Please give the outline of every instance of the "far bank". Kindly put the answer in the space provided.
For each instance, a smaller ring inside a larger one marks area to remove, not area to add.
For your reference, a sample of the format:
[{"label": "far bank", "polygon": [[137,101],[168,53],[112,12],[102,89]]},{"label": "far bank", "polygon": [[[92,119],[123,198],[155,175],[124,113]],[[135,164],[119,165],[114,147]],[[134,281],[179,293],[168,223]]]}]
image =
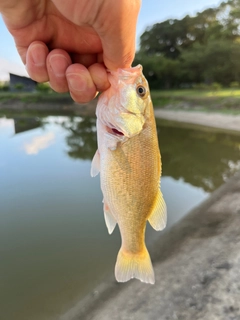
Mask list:
[{"label": "far bank", "polygon": [[[201,92],[194,90],[179,90],[175,91],[153,91],[152,94],[153,103],[155,107],[155,114],[157,118],[180,122],[186,124],[198,125],[208,127],[224,130],[228,130],[237,132],[240,131],[240,92],[236,91],[227,90],[214,93],[208,92]],[[0,93],[0,113],[8,115],[12,113],[27,114],[31,114],[37,116],[47,112],[63,114],[70,113],[80,116],[95,116],[95,112],[97,103],[97,99],[85,104],[79,104],[73,101],[69,94],[45,93]]]}]

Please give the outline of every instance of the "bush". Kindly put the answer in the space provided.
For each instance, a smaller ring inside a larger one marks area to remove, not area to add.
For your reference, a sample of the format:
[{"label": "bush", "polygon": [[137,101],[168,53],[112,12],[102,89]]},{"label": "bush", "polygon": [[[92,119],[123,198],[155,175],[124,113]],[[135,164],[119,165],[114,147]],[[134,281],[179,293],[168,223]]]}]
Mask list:
[{"label": "bush", "polygon": [[45,82],[47,83],[38,83],[36,87],[36,90],[40,92],[44,92],[47,93],[52,92],[52,90],[49,85],[49,83]]},{"label": "bush", "polygon": [[21,90],[25,89],[24,88],[24,85],[21,83],[16,83],[14,86],[15,89],[20,91]]},{"label": "bush", "polygon": [[240,86],[239,82],[235,81],[230,83],[230,88],[235,89],[239,88]]},{"label": "bush", "polygon": [[199,83],[197,84],[193,84],[193,89],[200,90],[208,90],[209,89],[208,85],[207,85],[204,83]]},{"label": "bush", "polygon": [[0,84],[0,91],[5,91],[3,92],[9,91],[9,85],[7,84]]},{"label": "bush", "polygon": [[210,85],[210,89],[214,91],[217,91],[221,89],[222,87],[222,85],[220,83],[214,82]]}]

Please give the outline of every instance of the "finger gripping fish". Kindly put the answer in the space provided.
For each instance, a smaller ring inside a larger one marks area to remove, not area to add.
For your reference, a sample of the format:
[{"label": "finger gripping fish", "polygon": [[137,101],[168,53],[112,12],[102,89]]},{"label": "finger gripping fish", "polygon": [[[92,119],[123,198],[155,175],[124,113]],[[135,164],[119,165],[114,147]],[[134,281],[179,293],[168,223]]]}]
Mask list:
[{"label": "finger gripping fish", "polygon": [[117,259],[115,270],[116,281],[123,282],[136,278],[144,282],[153,284],[155,282],[154,273],[150,257],[145,244],[145,237],[146,221],[156,230],[162,230],[166,227],[167,212],[165,203],[160,189],[161,161],[153,108],[147,81],[142,73],[142,66],[138,65],[132,68],[116,70],[109,73],[110,88],[100,95],[96,111],[97,119],[98,148],[92,162],[91,175],[95,176],[100,172],[101,187],[103,195],[104,215],[109,234],[111,234],[118,223],[120,229],[122,244]]}]

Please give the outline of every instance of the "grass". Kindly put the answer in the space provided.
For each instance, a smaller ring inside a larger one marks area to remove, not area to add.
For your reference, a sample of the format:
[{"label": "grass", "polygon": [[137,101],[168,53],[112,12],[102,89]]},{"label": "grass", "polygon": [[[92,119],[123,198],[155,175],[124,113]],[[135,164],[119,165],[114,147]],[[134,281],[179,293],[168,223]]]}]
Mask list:
[{"label": "grass", "polygon": [[67,116],[71,117],[75,116],[75,112],[74,111],[64,110],[52,110],[48,111],[44,110],[43,111],[39,110],[30,110],[26,109],[22,110],[0,109],[0,117],[12,118],[13,117],[27,117],[25,118],[32,117],[46,117],[50,115],[55,116]]},{"label": "grass", "polygon": [[225,88],[227,89],[217,90],[215,91],[211,90],[197,90],[193,89],[185,90],[187,89],[177,90],[162,90],[164,91],[156,90],[152,90],[152,95],[160,95],[163,97],[183,97],[202,98],[215,97],[213,98],[222,97],[239,97],[240,100],[240,89],[238,90],[231,89]]},{"label": "grass", "polygon": [[33,92],[35,93],[27,92],[0,92],[0,102],[3,102],[11,100],[17,100],[28,103],[45,102],[58,102],[62,100],[67,100],[72,101],[69,94],[67,93],[61,94],[53,92],[49,93],[43,92]]},{"label": "grass", "polygon": [[152,98],[155,108],[182,109],[186,109],[204,111],[215,111],[225,113],[240,113],[240,90],[228,89],[224,89],[215,91],[211,90],[196,90],[192,89],[190,90],[152,90],[151,93]]}]

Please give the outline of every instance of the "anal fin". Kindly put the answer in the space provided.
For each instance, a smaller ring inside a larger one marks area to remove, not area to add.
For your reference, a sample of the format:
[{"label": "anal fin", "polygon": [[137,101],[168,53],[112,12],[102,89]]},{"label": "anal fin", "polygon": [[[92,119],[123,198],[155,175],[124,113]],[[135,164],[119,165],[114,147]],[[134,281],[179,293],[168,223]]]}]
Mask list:
[{"label": "anal fin", "polygon": [[154,206],[153,206],[151,214],[148,220],[150,224],[154,229],[158,231],[162,230],[166,227],[167,219],[167,208],[162,194],[160,190],[159,190],[155,199]]},{"label": "anal fin", "polygon": [[114,230],[117,223],[116,219],[115,218],[111,212],[109,208],[109,207],[105,201],[103,201],[104,205],[104,216],[106,224],[109,234],[111,234]]}]

